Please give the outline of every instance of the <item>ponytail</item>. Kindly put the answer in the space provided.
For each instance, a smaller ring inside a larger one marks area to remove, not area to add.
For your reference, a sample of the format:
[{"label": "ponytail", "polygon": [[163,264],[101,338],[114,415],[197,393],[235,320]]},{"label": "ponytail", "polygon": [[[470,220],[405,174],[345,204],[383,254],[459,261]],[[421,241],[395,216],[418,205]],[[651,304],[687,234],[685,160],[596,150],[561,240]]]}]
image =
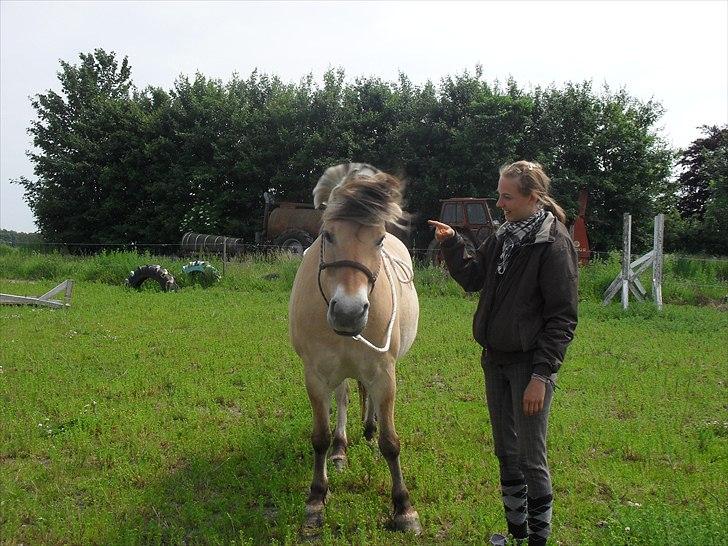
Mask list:
[{"label": "ponytail", "polygon": [[544,209],[551,212],[562,224],[566,224],[566,216],[564,210],[556,202],[553,198],[548,195],[539,196],[539,202],[543,204]]}]

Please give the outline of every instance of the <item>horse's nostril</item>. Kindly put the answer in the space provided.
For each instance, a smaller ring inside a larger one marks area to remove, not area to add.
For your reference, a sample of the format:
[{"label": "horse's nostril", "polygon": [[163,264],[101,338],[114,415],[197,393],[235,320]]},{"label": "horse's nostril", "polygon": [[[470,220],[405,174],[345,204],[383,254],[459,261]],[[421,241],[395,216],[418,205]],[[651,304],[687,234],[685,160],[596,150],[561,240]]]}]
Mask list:
[{"label": "horse's nostril", "polygon": [[362,314],[363,314],[367,312],[369,307],[369,303],[365,303],[362,308]]}]

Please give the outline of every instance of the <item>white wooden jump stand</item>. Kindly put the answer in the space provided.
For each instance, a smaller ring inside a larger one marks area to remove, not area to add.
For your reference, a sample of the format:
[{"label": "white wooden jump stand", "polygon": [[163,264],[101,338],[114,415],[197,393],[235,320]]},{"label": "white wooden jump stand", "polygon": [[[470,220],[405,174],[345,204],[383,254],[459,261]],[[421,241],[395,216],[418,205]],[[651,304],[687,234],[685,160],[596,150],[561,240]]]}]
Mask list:
[{"label": "white wooden jump stand", "polygon": [[631,244],[631,216],[628,212],[623,215],[623,241],[622,270],[605,291],[603,302],[606,306],[621,288],[622,309],[628,309],[630,291],[638,301],[644,301],[647,297],[647,292],[637,277],[649,267],[653,267],[652,284],[652,297],[659,311],[663,309],[662,293],[663,243],[664,233],[664,214],[659,214],[654,218],[653,249],[630,264]]},{"label": "white wooden jump stand", "polygon": [[[45,306],[53,308],[66,308],[70,307],[72,293],[74,282],[73,280],[68,279],[46,293],[38,297],[33,297],[4,294],[0,293],[0,304],[19,305],[32,305]],[[64,291],[64,301],[51,298]]]}]

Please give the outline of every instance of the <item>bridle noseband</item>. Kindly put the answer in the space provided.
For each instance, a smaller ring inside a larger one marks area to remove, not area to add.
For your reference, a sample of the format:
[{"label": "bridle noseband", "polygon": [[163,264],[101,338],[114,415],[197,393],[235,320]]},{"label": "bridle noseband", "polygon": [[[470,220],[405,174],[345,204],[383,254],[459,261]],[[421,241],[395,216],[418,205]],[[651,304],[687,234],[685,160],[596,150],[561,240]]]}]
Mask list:
[{"label": "bridle noseband", "polygon": [[382,261],[380,256],[379,266],[376,272],[374,273],[362,263],[350,260],[342,260],[330,262],[324,262],[324,252],[325,238],[323,234],[321,234],[320,253],[320,257],[318,273],[318,284],[320,292],[328,308],[329,304],[329,301],[325,294],[322,286],[321,277],[322,271],[328,268],[350,267],[358,270],[365,274],[370,285],[370,294],[373,289],[380,271]]}]

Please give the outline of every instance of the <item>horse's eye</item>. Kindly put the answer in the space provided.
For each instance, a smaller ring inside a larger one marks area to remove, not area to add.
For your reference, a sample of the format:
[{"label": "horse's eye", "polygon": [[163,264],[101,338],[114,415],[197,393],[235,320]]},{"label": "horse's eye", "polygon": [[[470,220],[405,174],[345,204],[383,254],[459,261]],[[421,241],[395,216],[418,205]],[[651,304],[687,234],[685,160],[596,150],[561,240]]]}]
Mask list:
[{"label": "horse's eye", "polygon": [[384,236],[380,238],[377,242],[377,246],[382,246],[383,242],[385,238]]},{"label": "horse's eye", "polygon": [[330,243],[333,243],[333,238],[329,232],[328,231],[324,231],[323,235],[324,235],[325,240]]}]

